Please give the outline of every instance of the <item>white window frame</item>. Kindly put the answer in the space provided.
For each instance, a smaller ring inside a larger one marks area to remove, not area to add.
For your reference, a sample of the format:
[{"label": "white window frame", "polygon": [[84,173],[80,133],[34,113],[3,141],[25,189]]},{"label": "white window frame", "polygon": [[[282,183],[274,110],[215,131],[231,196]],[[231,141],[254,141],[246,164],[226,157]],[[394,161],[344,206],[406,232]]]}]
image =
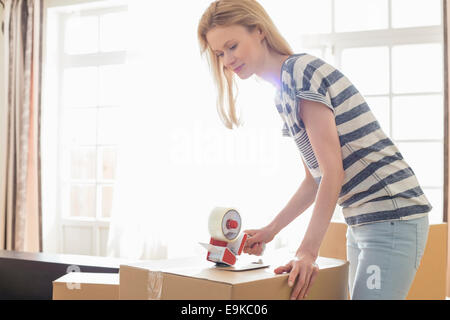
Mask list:
[{"label": "white window frame", "polygon": [[[61,162],[63,158],[62,152],[61,130],[62,114],[60,109],[62,105],[62,88],[60,84],[63,80],[63,72],[65,68],[87,66],[96,66],[120,64],[124,64],[126,60],[126,51],[106,52],[100,52],[93,54],[85,54],[69,55],[64,52],[64,41],[65,28],[68,18],[74,14],[81,16],[103,15],[109,13],[126,11],[127,7],[124,1],[72,0],[67,0],[62,5],[60,1],[49,0],[44,7],[44,17],[45,31],[47,31],[48,9],[56,9],[51,13],[57,16],[56,28],[58,28],[56,39],[57,45],[53,53],[56,62],[52,62],[56,67],[55,80],[58,89],[54,97],[43,99],[45,109],[47,100],[49,106],[58,116],[52,115],[52,119],[44,116],[52,111],[43,112],[43,121],[56,122],[56,134],[48,144],[51,150],[47,156],[43,150],[43,168],[46,167],[44,159],[48,159],[57,166],[53,169],[57,173],[48,179],[43,178],[44,188],[53,193],[54,197],[43,198],[43,212],[45,212],[43,219],[44,235],[44,252],[61,253],[67,253],[64,245],[66,229],[72,227],[90,228],[92,234],[90,254],[96,256],[104,255],[105,249],[101,247],[101,231],[109,232],[110,218],[105,218],[101,216],[102,211],[97,178],[95,183],[96,189],[96,217],[68,217],[64,215],[62,188],[63,183],[71,184],[72,180],[64,181],[61,175]],[[46,46],[51,44],[47,43],[47,36],[44,35],[45,52],[44,57],[48,60]],[[97,168],[101,168],[101,157],[97,154]],[[95,148],[114,146],[116,145],[102,145],[96,144]],[[45,89],[44,82],[44,97],[52,94]],[[114,107],[112,106],[95,106],[96,111],[102,107]],[[56,159],[50,159],[51,154],[55,155]],[[51,169],[43,170],[43,175]],[[51,133],[46,135],[50,137]],[[113,179],[110,184],[113,185]]]}]

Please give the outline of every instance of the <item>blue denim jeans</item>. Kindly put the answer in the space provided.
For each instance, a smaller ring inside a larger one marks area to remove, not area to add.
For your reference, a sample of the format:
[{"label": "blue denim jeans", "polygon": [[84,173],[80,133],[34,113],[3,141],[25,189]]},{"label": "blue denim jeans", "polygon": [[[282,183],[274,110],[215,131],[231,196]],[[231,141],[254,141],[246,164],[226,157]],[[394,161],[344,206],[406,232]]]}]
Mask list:
[{"label": "blue denim jeans", "polygon": [[398,300],[405,299],[413,281],[424,251],[427,240],[429,227],[428,214],[427,216],[409,220],[395,220],[371,223],[353,227],[349,226],[347,230],[347,258],[349,262],[349,290],[351,299],[358,300]]}]

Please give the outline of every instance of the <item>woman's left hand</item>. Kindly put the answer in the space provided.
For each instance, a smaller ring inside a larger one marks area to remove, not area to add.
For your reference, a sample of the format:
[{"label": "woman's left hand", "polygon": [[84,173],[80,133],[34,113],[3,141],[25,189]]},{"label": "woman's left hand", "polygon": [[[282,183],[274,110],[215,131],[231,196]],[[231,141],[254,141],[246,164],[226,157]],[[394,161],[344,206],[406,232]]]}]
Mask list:
[{"label": "woman's left hand", "polygon": [[310,288],[314,282],[319,270],[319,268],[315,261],[313,257],[306,255],[298,254],[295,259],[291,260],[288,264],[279,267],[274,270],[275,274],[280,274],[284,272],[290,273],[288,280],[288,284],[290,287],[294,287],[291,293],[291,300],[297,300],[302,299],[306,297],[308,293]]}]

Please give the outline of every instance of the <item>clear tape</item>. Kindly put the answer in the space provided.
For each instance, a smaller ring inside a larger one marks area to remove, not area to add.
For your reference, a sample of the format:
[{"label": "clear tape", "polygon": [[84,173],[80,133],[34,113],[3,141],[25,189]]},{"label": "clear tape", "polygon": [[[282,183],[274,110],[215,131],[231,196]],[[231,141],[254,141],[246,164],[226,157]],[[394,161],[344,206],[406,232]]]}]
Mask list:
[{"label": "clear tape", "polygon": [[149,271],[148,283],[147,284],[148,300],[160,300],[161,298],[162,289],[163,285],[163,272],[159,271]]},{"label": "clear tape", "polygon": [[[223,241],[230,242],[236,240],[240,232],[242,222],[239,212],[235,208],[223,207],[214,207],[211,212],[208,221],[208,226],[209,232],[212,238]],[[232,218],[239,221],[239,226],[237,230],[231,229],[231,230],[226,228],[226,221],[225,216]]]}]

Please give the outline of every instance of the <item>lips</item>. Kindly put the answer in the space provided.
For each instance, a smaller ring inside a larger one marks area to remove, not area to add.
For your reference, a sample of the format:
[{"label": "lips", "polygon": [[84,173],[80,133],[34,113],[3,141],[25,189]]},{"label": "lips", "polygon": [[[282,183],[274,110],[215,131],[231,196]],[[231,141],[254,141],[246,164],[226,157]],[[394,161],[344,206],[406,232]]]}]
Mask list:
[{"label": "lips", "polygon": [[242,68],[244,65],[243,63],[242,65],[238,67],[235,69],[234,68],[234,72],[238,73]]}]

